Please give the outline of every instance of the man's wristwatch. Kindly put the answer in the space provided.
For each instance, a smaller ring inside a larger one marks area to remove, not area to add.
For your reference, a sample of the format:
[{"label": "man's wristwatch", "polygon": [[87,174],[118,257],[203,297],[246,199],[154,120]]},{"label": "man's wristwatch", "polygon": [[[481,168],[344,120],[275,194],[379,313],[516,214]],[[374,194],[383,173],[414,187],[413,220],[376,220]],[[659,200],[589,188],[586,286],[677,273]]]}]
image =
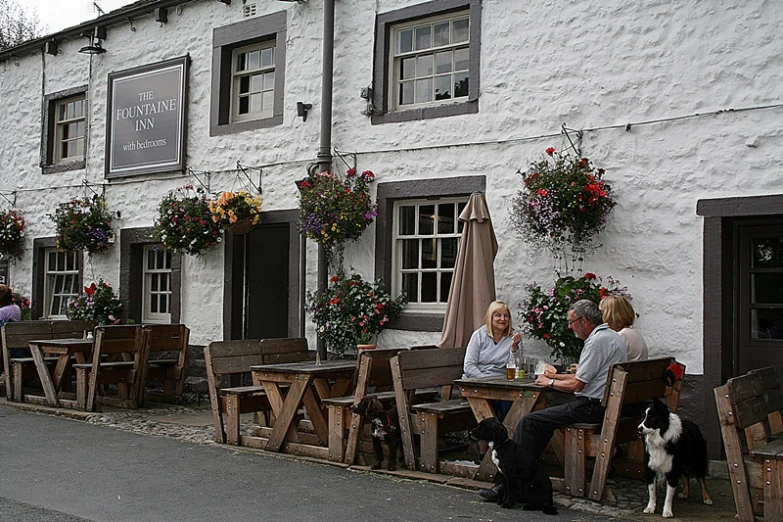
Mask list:
[{"label": "man's wristwatch", "polygon": [[554,387],[555,379],[550,379],[548,383],[548,387],[551,388],[553,388]]}]

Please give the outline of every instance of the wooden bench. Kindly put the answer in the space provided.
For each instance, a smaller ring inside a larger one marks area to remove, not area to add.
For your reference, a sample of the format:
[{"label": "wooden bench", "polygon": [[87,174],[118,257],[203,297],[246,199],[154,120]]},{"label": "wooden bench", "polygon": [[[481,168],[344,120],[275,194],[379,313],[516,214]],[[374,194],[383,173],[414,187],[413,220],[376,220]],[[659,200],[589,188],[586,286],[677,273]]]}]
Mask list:
[{"label": "wooden bench", "polygon": [[[139,326],[129,325],[125,326],[104,326],[96,327],[94,333],[95,337],[91,363],[75,364],[77,384],[76,401],[77,408],[86,411],[94,411],[96,402],[128,408],[137,408],[139,404],[140,389],[145,386],[144,377],[149,350],[150,331]],[[109,396],[107,386],[114,385],[118,388],[116,396]],[[97,392],[102,386],[105,393],[100,397]]]},{"label": "wooden bench", "polygon": [[780,494],[783,483],[783,419],[781,415],[783,408],[783,394],[774,366],[750,371],[746,375],[729,379],[725,385],[714,389],[714,393],[737,512],[738,522],[752,522],[761,520],[769,522],[783,520],[783,505]]},{"label": "wooden bench", "polygon": [[[438,438],[441,433],[464,429],[475,426],[475,420],[467,399],[451,399],[453,381],[461,377],[465,352],[465,348],[402,351],[390,360],[396,403],[400,421],[401,436],[406,468],[413,470],[417,470],[414,440],[414,435],[420,435],[420,470],[438,474],[439,467],[438,450]],[[441,400],[434,402],[414,404],[415,391],[434,387],[442,389]]]},{"label": "wooden bench", "polygon": [[240,415],[244,413],[256,413],[259,424],[269,423],[265,417],[272,409],[263,386],[242,386],[226,387],[222,381],[226,378],[250,378],[250,365],[298,362],[309,360],[307,340],[303,338],[285,339],[241,340],[214,342],[204,349],[206,369],[209,387],[209,393],[215,428],[215,440],[219,443],[240,445]]},{"label": "wooden bench", "polygon": [[164,325],[160,324],[145,324],[141,326],[150,331],[149,359],[143,381],[147,384],[140,390],[139,405],[144,404],[150,382],[163,381],[163,392],[154,398],[165,402],[182,403],[187,368],[189,336],[190,330],[183,324]]},{"label": "wooden bench", "polygon": [[[54,320],[38,320],[34,321],[7,322],[2,328],[2,354],[6,377],[4,382],[7,400],[19,401],[23,400],[22,384],[25,379],[37,377],[34,359],[30,356],[24,357],[12,357],[11,350],[29,350],[29,341],[45,339],[64,338],[81,338],[85,331],[92,331],[92,324],[86,321]],[[46,359],[47,364],[53,365],[59,360],[55,357]],[[69,379],[68,374],[62,377]]]},{"label": "wooden bench", "polygon": [[[682,382],[677,380],[672,387],[668,386],[663,379],[664,372],[671,364],[678,364],[674,358],[655,359],[614,364],[610,370],[602,403],[606,411],[603,422],[599,424],[577,424],[564,428],[565,436],[564,466],[565,470],[565,481],[553,481],[554,486],[563,493],[577,497],[587,497],[595,501],[600,501],[604,492],[615,449],[618,444],[629,443],[628,453],[643,459],[643,443],[637,431],[644,404],[649,398],[660,397],[674,413],[679,405],[679,393]],[[587,460],[590,456],[595,458],[590,490],[585,491]],[[631,473],[641,477],[641,459]],[[623,409],[630,413],[623,416]],[[680,364],[684,374],[685,367]]]}]

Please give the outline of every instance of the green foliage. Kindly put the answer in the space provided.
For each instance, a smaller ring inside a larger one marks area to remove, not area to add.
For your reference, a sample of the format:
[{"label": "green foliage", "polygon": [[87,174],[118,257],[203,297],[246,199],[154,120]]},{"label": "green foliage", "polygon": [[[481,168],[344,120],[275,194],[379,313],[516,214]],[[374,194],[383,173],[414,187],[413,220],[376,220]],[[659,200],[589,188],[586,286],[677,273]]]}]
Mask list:
[{"label": "green foliage", "polygon": [[577,278],[571,276],[559,277],[554,286],[546,289],[536,284],[527,285],[528,295],[521,308],[520,315],[524,323],[524,330],[528,335],[545,341],[552,350],[551,355],[557,359],[577,359],[584,344],[568,327],[567,313],[570,306],[578,300],[587,299],[599,304],[604,297],[611,295],[622,295],[631,300],[626,287],[621,287],[619,282],[608,276],[606,286],[602,284],[602,279],[593,273],[588,272]]},{"label": "green foliage", "polygon": [[55,221],[57,238],[57,247],[67,251],[85,250],[91,255],[106,250],[110,245],[110,239],[114,235],[111,227],[112,217],[107,208],[104,197],[96,195],[90,198],[80,199],[76,198],[59,205],[54,214],[48,216]]},{"label": "green foliage", "polygon": [[14,209],[4,211],[0,211],[0,255],[10,258],[15,257],[20,257],[24,251],[24,236],[25,224],[24,219],[19,211]]},{"label": "green foliage", "polygon": [[324,290],[308,293],[308,301],[318,332],[319,338],[323,339],[328,349],[340,355],[347,350],[355,350],[356,344],[370,344],[374,337],[382,331],[386,324],[398,315],[408,300],[404,294],[394,300],[384,288],[382,278],[378,278],[373,282],[364,281],[359,274],[353,274],[348,278],[334,275]]},{"label": "green foliage", "polygon": [[612,197],[612,187],[602,180],[604,169],[594,169],[587,158],[575,158],[565,154],[560,154],[550,147],[546,151],[547,156],[531,164],[528,171],[522,174],[523,187],[513,201],[512,221],[527,241],[546,247],[557,255],[567,247],[575,254],[580,255],[598,248],[593,241],[605,227],[608,214],[616,204]]},{"label": "green foliage", "polygon": [[197,191],[189,184],[170,192],[161,200],[158,210],[159,215],[154,224],[154,237],[169,249],[193,255],[200,255],[222,241],[222,226],[214,221],[209,207],[210,203],[201,190]]},{"label": "green foliage", "polygon": [[34,9],[29,10],[23,9],[17,0],[0,0],[0,51],[19,45],[27,41],[41,36],[44,29],[40,24],[37,13]]},{"label": "green foliage", "polygon": [[80,319],[89,321],[96,325],[115,325],[120,323],[119,314],[122,305],[120,301],[115,295],[112,288],[101,278],[98,283],[93,282],[89,287],[84,287],[83,291],[76,297],[69,300],[66,312],[68,318],[74,320]]}]

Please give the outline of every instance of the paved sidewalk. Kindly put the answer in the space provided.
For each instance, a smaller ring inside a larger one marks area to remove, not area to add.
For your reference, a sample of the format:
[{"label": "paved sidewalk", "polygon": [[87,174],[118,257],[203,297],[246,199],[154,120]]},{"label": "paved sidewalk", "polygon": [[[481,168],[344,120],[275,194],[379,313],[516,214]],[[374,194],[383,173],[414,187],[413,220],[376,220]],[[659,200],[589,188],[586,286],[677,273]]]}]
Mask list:
[{"label": "paved sidewalk", "polygon": [[[0,399],[3,406],[40,413],[64,416],[124,431],[167,438],[229,450],[253,453],[259,450],[226,446],[215,443],[211,412],[208,406],[173,406],[156,404],[152,407],[138,410],[111,409],[98,413],[90,413],[50,408],[43,406],[13,403]],[[647,502],[647,487],[640,481],[620,477],[609,479],[608,485],[616,496],[612,506],[581,499],[575,499],[562,495],[557,495],[556,502],[559,506],[594,514],[616,517],[628,520],[648,521],[660,519],[664,492],[659,492],[659,506],[655,515],[647,515],[642,512]],[[734,519],[735,511],[731,487],[727,479],[708,478],[708,487],[714,503],[709,507],[701,503],[700,489],[695,481],[692,485],[690,499],[675,499],[674,509],[675,517],[682,520],[728,522]],[[396,477],[430,481],[470,489],[487,486],[478,482],[442,476],[433,476],[422,473],[396,472]],[[248,415],[242,427],[243,432],[249,433],[252,428],[252,416]],[[355,470],[364,471],[368,469],[356,465]],[[288,459],[297,460],[294,456],[281,456]],[[312,462],[314,459],[298,459]]]}]

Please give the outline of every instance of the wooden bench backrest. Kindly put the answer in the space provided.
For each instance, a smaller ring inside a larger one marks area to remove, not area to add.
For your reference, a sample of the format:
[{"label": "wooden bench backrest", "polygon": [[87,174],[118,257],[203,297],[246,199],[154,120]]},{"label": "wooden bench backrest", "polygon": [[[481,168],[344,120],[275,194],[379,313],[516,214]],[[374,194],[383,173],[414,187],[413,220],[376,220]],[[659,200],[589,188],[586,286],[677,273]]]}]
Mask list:
[{"label": "wooden bench backrest", "polygon": [[51,320],[52,338],[59,339],[82,338],[85,332],[92,332],[94,328],[93,324],[91,322],[84,320]]},{"label": "wooden bench backrest", "polygon": [[753,370],[746,375],[729,379],[727,384],[729,399],[732,406],[736,425],[741,429],[747,429],[758,423],[767,421],[769,414],[783,409],[783,395],[774,366],[757,370]]},{"label": "wooden bench backrest", "polygon": [[52,330],[51,321],[45,320],[36,320],[34,321],[22,321],[6,323],[2,328],[2,341],[4,349],[11,349],[28,348],[29,341],[39,339],[52,339]]},{"label": "wooden bench backrest", "polygon": [[466,348],[450,348],[448,349],[430,349],[403,351],[396,356],[396,362],[399,366],[401,382],[403,390],[408,391],[431,387],[452,386],[454,380],[461,378],[463,371],[463,365]]},{"label": "wooden bench backrest", "polygon": [[[668,387],[662,377],[666,369],[672,364],[679,364],[674,358],[668,357],[639,361],[632,361],[616,364],[611,368],[607,378],[607,384],[602,402],[604,407],[608,406],[610,398],[618,391],[618,384],[622,378],[624,386],[621,405],[643,404],[652,397],[662,398],[672,411],[676,411],[679,400],[678,395],[672,398],[673,394],[678,393],[681,381],[676,382],[674,387]],[[684,373],[685,366],[680,364]]]},{"label": "wooden bench backrest", "polygon": [[125,325],[121,326],[100,326],[95,329],[95,346],[94,351],[98,352],[102,355],[135,354],[146,348],[141,337],[143,331],[147,332],[140,327],[135,325]]},{"label": "wooden bench backrest", "polygon": [[310,359],[307,342],[307,338],[281,338],[277,339],[264,339],[260,341],[261,351],[263,355],[264,364],[276,364],[300,362],[306,361]]},{"label": "wooden bench backrest", "polygon": [[183,353],[187,353],[190,329],[183,324],[173,324],[169,325],[159,324],[145,324],[141,326],[150,331],[150,353],[172,352]]},{"label": "wooden bench backrest", "polygon": [[309,359],[309,355],[306,338],[294,338],[292,339],[236,340],[212,342],[205,350],[205,356],[208,360],[208,370],[215,376],[227,375],[248,374],[252,365],[285,363],[292,362],[301,362]]}]

